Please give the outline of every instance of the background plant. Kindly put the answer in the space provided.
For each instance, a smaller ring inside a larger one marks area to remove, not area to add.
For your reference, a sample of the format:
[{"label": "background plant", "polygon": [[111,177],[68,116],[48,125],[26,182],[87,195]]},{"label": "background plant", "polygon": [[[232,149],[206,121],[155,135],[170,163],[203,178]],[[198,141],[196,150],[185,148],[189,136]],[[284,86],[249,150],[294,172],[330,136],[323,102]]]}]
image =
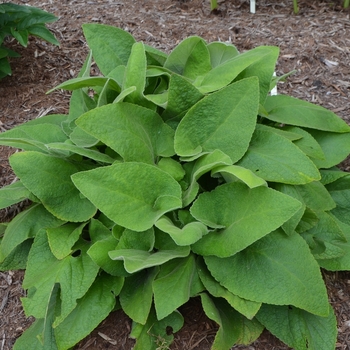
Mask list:
[{"label": "background plant", "polygon": [[9,3],[2,3],[0,6],[0,79],[12,73],[8,58],[9,57],[19,57],[19,54],[5,46],[4,42],[7,37],[14,37],[22,46],[27,47],[29,35],[33,35],[43,39],[55,45],[59,45],[59,43],[51,32],[46,28],[45,24],[56,21],[58,19],[54,15],[40,9],[34,7]]},{"label": "background plant", "polygon": [[[23,286],[29,292],[22,301],[26,314],[34,316],[37,320],[17,341],[14,349],[68,349],[92,331],[113,309],[120,308],[134,321],[131,336],[137,339],[135,349],[154,349],[171,343],[173,336],[165,331],[169,325],[175,333],[182,327],[183,319],[177,309],[192,297],[200,297],[205,314],[220,325],[212,349],[229,349],[235,343],[247,344],[258,338],[264,327],[295,349],[334,349],[337,331],[334,313],[330,306],[320,267],[333,271],[350,269],[349,175],[335,166],[350,154],[350,127],[333,113],[321,107],[287,96],[269,96],[269,92],[280,78],[273,78],[279,48],[264,46],[240,54],[233,45],[217,42],[207,44],[201,37],[190,37],[178,45],[169,55],[136,41],[129,33],[110,26],[87,24],[82,28],[91,51],[78,78],[66,82],[56,88],[73,90],[69,114],[48,116],[34,120],[0,135],[0,143],[25,150],[10,157],[10,163],[19,181],[0,190],[0,203],[3,208],[28,198],[34,203],[9,223],[1,225],[0,266],[2,270],[26,268]],[[90,77],[92,58],[100,69],[102,76]]]}]

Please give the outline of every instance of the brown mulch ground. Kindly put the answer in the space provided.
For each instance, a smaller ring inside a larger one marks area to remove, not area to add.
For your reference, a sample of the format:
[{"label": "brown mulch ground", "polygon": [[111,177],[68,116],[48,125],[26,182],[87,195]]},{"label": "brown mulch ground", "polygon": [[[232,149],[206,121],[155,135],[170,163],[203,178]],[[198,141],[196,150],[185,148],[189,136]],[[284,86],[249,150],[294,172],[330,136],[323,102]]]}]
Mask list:
[{"label": "brown mulch ground", "polygon": [[[48,0],[44,1],[24,0],[12,2],[40,7],[55,14],[61,19],[49,26],[61,42],[61,47],[54,47],[39,40],[32,39],[28,48],[22,48],[14,42],[9,45],[21,54],[22,58],[11,60],[14,75],[0,81],[0,130],[5,131],[28,120],[52,113],[67,113],[70,93],[58,91],[46,96],[46,91],[66,80],[76,76],[88,52],[81,30],[81,24],[91,22],[114,25],[129,31],[136,39],[168,52],[183,39],[191,35],[200,35],[208,41],[231,41],[241,52],[262,45],[275,45],[280,47],[280,57],[276,68],[277,76],[295,69],[297,73],[289,78],[287,82],[278,86],[278,91],[321,105],[334,111],[350,124],[350,11],[342,9],[340,0],[299,1],[300,13],[296,17],[293,13],[291,0],[257,0],[257,14],[249,14],[249,1],[233,0],[220,1],[220,10],[215,14],[209,12],[209,0],[131,0],[127,1],[115,0]],[[31,322],[23,313],[19,298],[26,293],[21,289],[22,272],[0,272],[0,350],[10,350],[15,340]],[[172,350],[209,349],[215,335],[216,325],[205,317],[196,299],[181,307],[181,311],[185,318],[185,327],[176,335]],[[134,343],[128,336],[131,326],[130,320],[118,310],[105,320],[100,327],[78,345],[76,349],[122,349],[131,350]],[[330,300],[337,314],[339,336],[336,349],[350,349],[350,272],[337,273],[324,273]],[[249,346],[236,346],[235,349],[248,350],[285,350],[289,348],[265,331],[260,339]],[[0,187],[16,180],[6,160],[13,150],[0,146]],[[0,223],[10,220],[22,207],[16,206],[0,212]],[[341,166],[350,171],[349,160]]]}]

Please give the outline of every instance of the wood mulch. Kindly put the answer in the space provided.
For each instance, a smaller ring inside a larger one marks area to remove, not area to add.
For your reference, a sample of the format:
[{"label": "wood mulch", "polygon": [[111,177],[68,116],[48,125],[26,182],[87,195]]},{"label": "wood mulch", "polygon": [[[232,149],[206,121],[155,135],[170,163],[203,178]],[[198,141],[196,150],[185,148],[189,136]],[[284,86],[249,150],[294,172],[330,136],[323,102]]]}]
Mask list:
[{"label": "wood mulch", "polygon": [[[64,81],[76,76],[85,59],[88,49],[80,28],[83,23],[100,23],[114,25],[130,32],[135,38],[164,51],[168,52],[183,39],[192,35],[198,35],[210,42],[219,40],[232,42],[241,52],[262,45],[274,45],[280,47],[280,55],[276,69],[277,76],[296,70],[287,82],[279,84],[277,92],[289,95],[321,105],[335,112],[350,124],[350,11],[342,9],[340,0],[299,0],[300,13],[294,16],[292,1],[282,0],[258,0],[256,14],[249,13],[249,0],[219,0],[219,11],[210,14],[209,0],[128,0],[49,0],[43,1],[31,0],[15,1],[11,2],[39,7],[55,14],[60,19],[49,26],[61,43],[60,47],[55,47],[40,40],[31,39],[28,47],[24,49],[14,42],[8,44],[23,56],[12,60],[13,75],[0,81],[0,132],[7,130],[28,120],[52,113],[68,113],[69,93],[60,90],[46,96],[46,91]],[[21,287],[24,272],[0,272],[0,350],[11,350],[16,338],[31,324],[32,320],[25,317],[19,299],[26,294]],[[185,326],[175,336],[174,342],[169,349],[176,350],[209,350],[218,327],[204,315],[198,300],[194,299],[180,309],[185,318]],[[324,271],[324,278],[328,289],[330,301],[336,312],[338,323],[338,339],[336,349],[342,350],[350,349],[350,272],[329,273]],[[128,338],[132,322],[120,311],[115,311],[93,333],[77,345],[75,349],[132,349],[134,342]],[[289,348],[265,331],[258,340],[249,346],[235,346],[234,349],[249,350],[285,350]],[[13,150],[0,146],[0,188],[16,180],[6,160]],[[0,222],[7,222],[26,205],[22,204],[0,211]],[[350,171],[350,160],[342,164],[343,169]]]}]

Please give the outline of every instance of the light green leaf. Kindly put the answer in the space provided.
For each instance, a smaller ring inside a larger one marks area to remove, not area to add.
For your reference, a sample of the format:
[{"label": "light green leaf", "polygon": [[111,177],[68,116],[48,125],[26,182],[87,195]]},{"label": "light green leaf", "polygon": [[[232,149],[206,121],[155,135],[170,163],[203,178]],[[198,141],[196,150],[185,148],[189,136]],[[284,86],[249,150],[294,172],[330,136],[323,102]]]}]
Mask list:
[{"label": "light green leaf", "polygon": [[102,273],[95,281],[83,297],[77,301],[77,306],[65,319],[62,323],[55,327],[54,332],[58,347],[63,350],[69,349],[93,331],[109,314],[113,309],[115,305],[115,296],[117,296],[122,288],[124,279],[120,277],[113,277]]},{"label": "light green leaf", "polygon": [[136,273],[125,279],[125,282],[122,290],[120,294],[120,303],[124,312],[135,322],[142,324],[146,324],[150,312],[153,299],[153,293],[152,284],[159,270],[158,268],[151,268],[138,273]]},{"label": "light green leaf", "polygon": [[89,47],[92,50],[94,59],[96,62],[103,75],[107,75],[117,66],[122,65],[126,65],[133,45],[135,41],[131,34],[119,28],[111,26],[98,24],[83,24],[82,28]]},{"label": "light green leaf", "polygon": [[159,273],[153,283],[154,300],[157,317],[158,320],[165,318],[179,307],[187,302],[191,296],[191,288],[193,281],[197,275],[194,255],[190,255],[182,259],[174,259],[162,265]]},{"label": "light green leaf", "polygon": [[87,198],[82,198],[69,177],[80,169],[72,163],[61,158],[58,158],[41,153],[32,151],[13,154],[10,158],[10,163],[16,175],[20,178],[22,182],[35,196],[39,198],[46,209],[58,218],[65,221],[80,222],[85,221],[92,217],[96,212],[96,208]]},{"label": "light green leaf", "polygon": [[299,134],[303,137],[299,139],[294,141],[294,144],[300,148],[307,156],[318,159],[324,159],[324,154],[322,149],[319,143],[312,137],[310,133],[303,129],[298,127],[288,126],[283,128],[283,130],[287,130],[294,133]]},{"label": "light green leaf", "polygon": [[336,346],[337,332],[337,325],[335,315],[330,305],[328,317],[320,317],[294,307],[284,306],[268,305],[264,304],[259,312],[257,316],[258,320],[273,334],[280,339],[286,344],[296,350],[334,350]]},{"label": "light green leaf", "polygon": [[175,134],[175,150],[178,155],[183,156],[193,156],[205,152],[211,152],[218,149],[228,155],[234,163],[240,159],[246,152],[256,124],[256,119],[258,108],[258,82],[257,78],[249,78],[230,85],[221,90],[206,97],[201,100],[190,109],[179,124]]},{"label": "light green leaf", "polygon": [[239,52],[235,46],[231,44],[223,42],[212,42],[207,45],[207,49],[209,50],[210,55],[210,59],[212,68],[214,68],[239,55]]},{"label": "light green leaf", "polygon": [[180,75],[182,75],[192,80],[209,72],[211,68],[209,52],[203,39],[197,36],[193,36],[185,39],[179,44],[175,48],[169,55],[167,59],[164,64],[164,67]]},{"label": "light green leaf", "polygon": [[145,88],[146,80],[146,66],[147,66],[145,49],[142,41],[137,43],[133,44],[131,51],[125,71],[124,79],[123,84],[123,90],[127,89],[134,86],[136,87],[136,90],[131,93],[127,95],[126,101],[138,104],[143,100],[143,93]]},{"label": "light green leaf", "polygon": [[20,182],[22,181],[17,181],[9,185],[5,186],[0,189],[0,209],[2,209],[10,206],[16,203],[18,203],[28,198],[29,198],[33,197],[32,193]]},{"label": "light green leaf", "polygon": [[258,126],[253,135],[249,148],[247,152],[237,165],[250,169],[257,175],[267,181],[280,182],[290,184],[295,184],[300,185],[320,179],[320,175],[314,163],[296,146],[290,141],[266,128],[262,125]]},{"label": "light green leaf", "polygon": [[320,170],[321,176],[322,174],[321,182],[323,185],[327,185],[338,180],[339,179],[343,177],[347,177],[350,176],[349,172],[343,171],[335,167],[334,168],[328,169],[324,169]]},{"label": "light green leaf", "polygon": [[20,336],[16,342],[13,348],[15,350],[58,350],[52,326],[55,316],[57,306],[57,302],[59,298],[58,294],[59,288],[57,284],[53,285],[48,297],[45,317],[40,319],[35,320],[33,324]]},{"label": "light green leaf", "polygon": [[76,122],[78,126],[110,147],[124,158],[125,161],[140,161],[153,164],[157,156],[171,156],[174,154],[173,143],[174,132],[169,126],[164,123],[158,114],[150,110],[140,106],[121,102],[122,103],[111,104],[100,107],[90,111],[80,117]]},{"label": "light green leaf", "polygon": [[273,74],[276,69],[276,64],[279,54],[279,48],[275,46],[262,46],[259,48],[264,48],[266,51],[266,53],[262,54],[260,60],[255,61],[254,63],[250,65],[246,68],[238,75],[237,80],[255,76],[259,78],[259,89],[260,95],[259,102],[263,105],[270,91],[271,81],[273,77]]},{"label": "light green leaf", "polygon": [[165,110],[162,114],[163,120],[168,120],[176,117],[180,115],[185,112],[200,100],[204,95],[186,79],[180,75],[176,74],[172,74],[169,82],[168,97],[168,102]]},{"label": "light green leaf", "polygon": [[53,124],[47,124],[42,123],[38,124],[31,124],[27,125],[25,124],[15,128],[7,131],[0,134],[0,144],[2,145],[14,147],[19,148],[25,150],[31,150],[43,152],[48,153],[45,144],[53,142],[65,142],[67,139],[67,135],[63,131],[60,126]]},{"label": "light green leaf", "polygon": [[109,252],[110,258],[114,260],[124,260],[124,266],[126,271],[130,273],[134,273],[150,267],[157,266],[161,265],[170,260],[174,259],[188,256],[190,252],[190,247],[178,247],[177,249],[171,250],[159,250],[155,253],[151,253],[143,250],[129,249],[120,249]]},{"label": "light green leaf", "polygon": [[91,87],[97,87],[95,86],[103,87],[106,85],[113,90],[120,92],[121,88],[118,83],[114,80],[110,78],[106,77],[92,77],[89,76],[85,77],[80,77],[71,79],[64,82],[60,84],[54,88],[48,91],[47,93],[50,93],[54,91],[59,89],[68,90],[74,90]]},{"label": "light green leaf", "polygon": [[261,46],[236,56],[231,59],[225,61],[211,70],[205,75],[201,81],[198,81],[196,85],[199,91],[204,94],[215,91],[221,89],[229,84],[245,69],[251,65],[255,63],[260,62],[272,55],[275,55],[276,48],[267,46]]},{"label": "light green leaf", "polygon": [[105,154],[100,152],[96,150],[89,149],[71,144],[67,143],[51,143],[46,145],[47,149],[49,150],[62,151],[66,151],[70,152],[74,154],[78,154],[91,159],[96,160],[94,161],[111,164],[116,160]]},{"label": "light green leaf", "polygon": [[236,182],[219,186],[214,191],[201,194],[190,209],[191,215],[211,228],[222,228],[222,230],[210,232],[192,246],[194,252],[201,255],[214,255],[220,257],[229,257],[244,249],[253,243],[279,227],[300,209],[301,203],[294,199],[281,193],[264,186],[258,187],[251,189],[241,183]]},{"label": "light green leaf", "polygon": [[118,242],[117,249],[135,249],[147,251],[149,252],[152,251],[155,243],[155,236],[153,227],[145,231],[137,232],[127,229],[125,229],[121,235]]},{"label": "light green leaf", "polygon": [[179,162],[172,158],[161,158],[157,165],[162,170],[166,172],[172,176],[176,181],[178,181],[182,180],[185,174],[185,171],[182,166]]},{"label": "light green leaf", "polygon": [[132,86],[122,91],[116,98],[113,102],[114,103],[122,102],[123,101],[125,97],[129,95],[135,91],[136,91],[136,86]]},{"label": "light green leaf", "polygon": [[211,275],[202,259],[197,259],[197,267],[199,276],[206,290],[213,296],[219,298],[223,298],[237,311],[243,315],[248,319],[253,319],[256,314],[259,310],[262,304],[261,303],[248,300],[242,298],[232,293],[227,289],[221,285]]},{"label": "light green leaf", "polygon": [[73,175],[72,180],[79,190],[107,216],[116,223],[120,225],[135,231],[144,231],[152,227],[157,220],[165,213],[174,209],[181,207],[181,189],[179,184],[169,175],[156,167],[147,164],[130,162],[131,163],[119,163],[113,165],[79,173]]},{"label": "light green leaf", "polygon": [[78,257],[68,256],[61,260],[57,260],[53,255],[50,250],[45,231],[41,230],[36,236],[28,258],[27,268],[22,288],[29,289],[27,297],[22,299],[22,302],[26,315],[32,315],[36,318],[44,318],[46,305],[53,286],[56,282],[60,284],[61,313],[57,316],[54,323],[54,327],[61,323],[74,309],[77,305],[77,300],[83,297],[95,279],[99,269],[99,267],[87,256],[85,247],[81,247],[81,253]]},{"label": "light green leaf", "polygon": [[183,196],[183,205],[184,207],[190,204],[196,197],[199,190],[199,185],[197,181],[200,177],[211,170],[223,165],[230,165],[232,162],[229,156],[217,149],[212,152],[201,155],[195,162],[188,180],[189,180],[189,184],[188,188],[184,191]]},{"label": "light green leaf", "polygon": [[24,270],[26,268],[28,255],[32,245],[32,239],[28,239],[16,246],[11,252],[11,253],[6,256],[6,258],[0,260],[0,271],[20,270]]},{"label": "light green leaf", "polygon": [[258,302],[277,305],[293,305],[319,316],[327,317],[329,313],[329,306],[327,292],[317,263],[313,257],[306,242],[297,234],[286,236],[280,229],[264,237],[243,251],[224,259],[213,256],[208,256],[204,258],[210,272],[217,281],[231,292],[245,299]]},{"label": "light green leaf", "polygon": [[324,154],[324,159],[312,159],[318,168],[330,168],[338,164],[347,158],[350,153],[350,132],[346,133],[337,133],[327,132],[315,130],[307,130],[316,140],[320,145]]},{"label": "light green leaf", "polygon": [[188,224],[181,228],[177,227],[167,216],[162,216],[155,224],[155,226],[162,231],[168,233],[174,241],[178,246],[185,246],[190,245],[202,238],[202,236],[208,233],[207,227],[203,224],[199,222],[192,222]]},{"label": "light green leaf", "polygon": [[40,204],[35,204],[16,215],[16,217],[10,222],[6,228],[5,233],[0,246],[0,263],[19,245],[30,238],[34,238],[40,230],[44,230],[53,227],[57,227],[63,224],[64,222],[58,219],[50,213]]},{"label": "light green leaf", "polygon": [[54,228],[49,228],[46,230],[49,244],[51,251],[56,258],[60,260],[66,257],[73,252],[72,247],[77,242],[81,235],[83,230],[87,223],[80,224],[70,223]]},{"label": "light green leaf", "polygon": [[227,165],[223,166],[215,167],[211,173],[212,176],[219,173],[223,176],[226,182],[230,182],[241,181],[251,188],[254,188],[260,186],[267,186],[266,181],[258,176],[250,170],[236,165]]},{"label": "light green leaf", "polygon": [[342,119],[332,112],[320,106],[288,96],[282,95],[268,96],[264,106],[268,113],[267,118],[276,122],[280,123],[309,128],[331,132],[341,133],[350,131],[350,127]]}]

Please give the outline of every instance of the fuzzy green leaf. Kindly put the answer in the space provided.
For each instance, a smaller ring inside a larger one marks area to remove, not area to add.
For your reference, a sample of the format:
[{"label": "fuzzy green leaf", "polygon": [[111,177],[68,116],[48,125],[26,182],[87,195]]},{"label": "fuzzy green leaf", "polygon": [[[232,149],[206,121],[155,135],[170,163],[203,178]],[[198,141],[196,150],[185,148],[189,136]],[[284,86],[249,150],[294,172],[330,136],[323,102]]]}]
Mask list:
[{"label": "fuzzy green leaf", "polygon": [[213,256],[208,256],[204,258],[210,272],[217,281],[231,292],[245,299],[258,302],[277,305],[293,305],[316,315],[327,317],[329,313],[329,306],[327,292],[317,263],[313,257],[306,242],[297,234],[286,236],[280,229],[264,237],[243,251],[224,259]]},{"label": "fuzzy green leaf", "polygon": [[31,192],[20,182],[22,181],[17,181],[0,189],[0,209],[1,209],[5,208],[29,198],[33,197]]},{"label": "fuzzy green leaf", "polygon": [[171,156],[174,154],[173,143],[174,132],[169,126],[164,123],[158,114],[146,108],[128,103],[117,103],[103,106],[92,110],[81,116],[76,122],[78,126],[110,147],[124,158],[125,161],[140,161],[153,164],[157,156]]},{"label": "fuzzy green leaf", "polygon": [[220,228],[223,230],[211,232],[193,245],[193,250],[200,255],[215,255],[219,257],[228,257],[237,253],[279,227],[300,209],[301,203],[294,199],[281,193],[264,186],[251,189],[241,183],[230,183],[218,187],[213,191],[209,193],[204,193],[200,195],[191,208],[191,213],[196,219],[213,228]]},{"label": "fuzzy green leaf", "polygon": [[320,175],[314,163],[296,146],[292,142],[261,125],[254,132],[248,151],[238,163],[241,166],[250,169],[257,175],[268,181],[278,182],[290,184],[303,184],[320,179]]},{"label": "fuzzy green leaf", "polygon": [[122,290],[120,294],[120,303],[124,312],[135,322],[142,324],[146,324],[150,312],[153,299],[153,293],[152,284],[159,270],[158,268],[150,269],[136,273],[126,279]]},{"label": "fuzzy green leaf", "polygon": [[258,81],[256,77],[242,80],[206,97],[201,100],[190,109],[181,121],[175,133],[175,150],[178,155],[183,156],[192,156],[197,155],[203,152],[211,152],[217,149],[222,151],[230,157],[233,163],[239,160],[246,152],[256,124],[256,117],[258,110]]},{"label": "fuzzy green leaf", "polygon": [[350,132],[350,127],[342,119],[332,112],[320,106],[288,96],[282,95],[278,95],[276,96],[270,96],[267,98],[264,106],[268,113],[267,118],[276,122],[280,123],[309,128],[331,132],[341,133],[346,132]]},{"label": "fuzzy green leaf", "polygon": [[65,221],[80,222],[85,221],[92,217],[96,212],[96,208],[90,201],[85,198],[81,198],[80,194],[69,177],[80,169],[76,165],[64,159],[55,157],[32,151],[27,152],[17,153],[10,157],[10,163],[13,169],[22,182],[35,196],[39,198],[46,209],[58,218]]},{"label": "fuzzy green leaf", "polygon": [[94,59],[102,73],[102,74],[107,75],[117,66],[122,65],[126,65],[133,45],[135,43],[135,39],[127,32],[122,30],[122,29],[106,25],[96,24],[83,24],[82,28],[89,47],[92,50]]},{"label": "fuzzy green leaf", "polygon": [[326,317],[320,317],[294,307],[284,306],[268,305],[264,304],[259,312],[257,316],[258,320],[273,334],[280,339],[286,344],[296,350],[334,350],[336,346],[337,328],[336,318],[333,311],[329,305],[329,315]]},{"label": "fuzzy green leaf", "polygon": [[210,59],[212,68],[214,68],[239,55],[239,53],[237,49],[234,45],[223,42],[212,42],[207,45],[207,49],[209,50],[210,55]]},{"label": "fuzzy green leaf", "polygon": [[24,289],[29,289],[27,298],[22,299],[24,309],[27,315],[32,315],[36,318],[44,318],[48,298],[51,292],[52,286],[56,283],[60,284],[61,311],[59,316],[55,319],[54,326],[60,324],[74,309],[77,305],[77,300],[84,296],[95,279],[98,272],[99,268],[86,254],[86,248],[81,247],[81,253],[78,257],[68,256],[61,260],[57,260],[51,252],[45,231],[41,230],[36,236],[28,258],[27,268],[23,284]]},{"label": "fuzzy green leaf", "polygon": [[169,175],[156,167],[146,164],[129,162],[131,163],[121,163],[75,174],[72,177],[74,183],[82,193],[104,213],[111,219],[120,225],[135,231],[143,231],[151,228],[156,221],[165,213],[174,209],[181,207],[181,189],[179,184]]}]

